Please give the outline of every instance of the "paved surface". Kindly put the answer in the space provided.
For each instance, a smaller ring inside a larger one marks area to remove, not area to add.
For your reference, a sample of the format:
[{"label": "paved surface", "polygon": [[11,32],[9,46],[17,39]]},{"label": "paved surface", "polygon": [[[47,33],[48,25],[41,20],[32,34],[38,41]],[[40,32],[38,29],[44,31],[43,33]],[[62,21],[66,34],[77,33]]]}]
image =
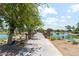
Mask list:
[{"label": "paved surface", "polygon": [[[26,43],[26,46],[25,46],[26,50],[24,51],[24,49],[20,51],[21,54],[20,55],[22,54],[23,56],[28,56],[29,55],[29,56],[62,56],[62,54],[57,49],[49,40],[45,38],[42,34],[42,33],[40,33],[39,32],[34,35],[34,37],[32,38],[32,40],[30,40]],[[28,52],[25,52],[28,51]],[[24,53],[23,53],[24,52]]]}]

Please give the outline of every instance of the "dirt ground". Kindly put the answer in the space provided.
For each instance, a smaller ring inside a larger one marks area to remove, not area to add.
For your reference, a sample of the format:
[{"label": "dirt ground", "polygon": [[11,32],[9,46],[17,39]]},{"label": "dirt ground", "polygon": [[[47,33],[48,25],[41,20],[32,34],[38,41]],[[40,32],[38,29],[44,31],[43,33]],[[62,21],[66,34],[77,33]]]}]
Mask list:
[{"label": "dirt ground", "polygon": [[65,56],[79,56],[79,44],[75,45],[70,42],[68,42],[64,40],[55,40],[51,42],[58,48],[58,50]]},{"label": "dirt ground", "polygon": [[5,45],[7,44],[0,46],[0,56],[16,56],[19,52],[24,46],[24,42],[23,44],[22,41],[15,41],[17,42],[13,45],[11,46]]}]

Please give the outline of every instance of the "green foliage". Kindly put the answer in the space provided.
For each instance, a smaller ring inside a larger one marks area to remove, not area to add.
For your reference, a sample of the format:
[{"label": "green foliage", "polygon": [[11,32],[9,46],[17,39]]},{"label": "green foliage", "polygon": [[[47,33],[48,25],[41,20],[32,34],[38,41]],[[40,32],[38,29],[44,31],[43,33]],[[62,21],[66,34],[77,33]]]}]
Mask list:
[{"label": "green foliage", "polygon": [[73,35],[72,37],[76,39],[79,39],[79,36],[77,35]]},{"label": "green foliage", "polygon": [[54,30],[50,28],[49,29],[48,27],[47,32],[52,32]]},{"label": "green foliage", "polygon": [[77,23],[77,26],[75,30],[76,31],[78,32],[79,30],[79,23]]},{"label": "green foliage", "polygon": [[74,41],[74,42],[71,43],[73,44],[79,44],[79,42]]},{"label": "green foliage", "polygon": [[57,39],[58,38],[52,37],[50,35],[49,39],[52,41]]},{"label": "green foliage", "polygon": [[27,30],[29,32],[30,32],[38,28],[43,25],[42,21],[40,19],[38,8],[38,6],[41,4],[35,4],[31,3],[25,4],[19,4],[17,3],[13,4],[15,3],[11,3],[9,4],[0,4],[1,8],[0,6],[0,11],[2,11],[0,14],[2,16],[4,16],[4,20],[5,20],[7,24],[8,22],[9,30],[9,35],[10,41],[12,39],[14,32],[16,29],[20,32]]},{"label": "green foliage", "polygon": [[71,31],[72,27],[70,25],[66,25],[68,26],[65,26],[67,30],[67,31]]},{"label": "green foliage", "polygon": [[0,17],[0,26],[2,30],[3,28],[3,21]]},{"label": "green foliage", "polygon": [[75,29],[75,27],[73,25],[72,28],[73,32]]},{"label": "green foliage", "polygon": [[9,23],[9,27],[13,27],[12,26],[16,27],[20,29],[22,27],[24,27],[24,24],[28,26],[29,27],[30,26],[34,27],[32,26],[37,25],[39,26],[41,23],[42,22],[38,19],[40,19],[38,9],[37,8],[38,4],[3,4],[3,8],[4,10],[2,15],[3,15],[5,20],[6,20],[7,23]]}]

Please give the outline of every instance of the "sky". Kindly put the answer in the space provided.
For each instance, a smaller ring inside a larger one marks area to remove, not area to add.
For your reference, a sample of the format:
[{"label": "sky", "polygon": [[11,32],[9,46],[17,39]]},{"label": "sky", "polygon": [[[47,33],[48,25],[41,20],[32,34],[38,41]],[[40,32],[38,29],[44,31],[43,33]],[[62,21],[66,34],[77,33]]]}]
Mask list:
[{"label": "sky", "polygon": [[77,4],[73,3],[74,4],[68,3],[50,3],[49,2],[48,7],[43,6],[39,6],[38,8],[40,13],[41,19],[44,24],[44,28],[47,29],[47,28],[58,29],[65,29],[65,26],[69,25],[72,26],[76,26],[76,25],[79,21],[79,4],[75,3]]}]

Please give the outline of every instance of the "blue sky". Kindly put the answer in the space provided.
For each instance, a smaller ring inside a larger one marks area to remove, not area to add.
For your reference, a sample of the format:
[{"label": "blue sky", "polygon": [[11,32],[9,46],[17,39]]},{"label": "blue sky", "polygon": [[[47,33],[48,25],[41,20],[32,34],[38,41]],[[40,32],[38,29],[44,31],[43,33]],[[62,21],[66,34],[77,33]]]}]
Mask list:
[{"label": "blue sky", "polygon": [[51,3],[47,5],[50,7],[46,7],[40,6],[38,8],[41,16],[41,20],[42,20],[44,24],[44,28],[47,29],[47,28],[58,29],[65,29],[66,24],[67,25],[76,26],[76,25],[79,21],[79,4],[73,4],[69,3],[71,4],[65,3]]}]

